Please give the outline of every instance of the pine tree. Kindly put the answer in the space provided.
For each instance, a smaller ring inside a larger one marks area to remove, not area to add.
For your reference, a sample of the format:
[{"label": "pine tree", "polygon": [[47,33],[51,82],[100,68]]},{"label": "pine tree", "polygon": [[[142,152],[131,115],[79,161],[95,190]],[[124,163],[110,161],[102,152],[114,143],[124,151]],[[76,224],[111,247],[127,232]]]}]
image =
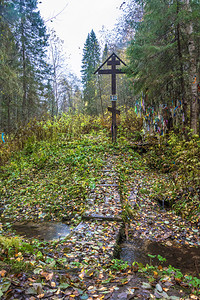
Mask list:
[{"label": "pine tree", "polygon": [[47,71],[46,54],[46,48],[48,44],[48,36],[46,32],[46,28],[38,10],[37,5],[38,0],[13,0],[15,11],[17,18],[14,32],[20,55],[21,73],[22,86],[23,90],[22,110],[22,114],[23,122],[27,122],[30,118],[40,113],[41,99],[43,97],[45,86],[45,81],[44,77]]},{"label": "pine tree", "polygon": [[[19,75],[19,71],[18,52],[15,44],[15,40],[12,32],[13,24],[14,20],[12,14],[13,8],[10,2],[5,0],[6,1],[0,1],[0,33],[1,31],[0,40],[0,112],[0,128],[8,132],[12,129],[10,128],[19,121],[19,112],[18,108],[20,104],[19,102],[21,97],[21,89]],[[14,124],[10,122],[13,120]]]},{"label": "pine tree", "polygon": [[81,72],[82,74],[82,80],[84,91],[83,89],[84,96],[84,100],[87,112],[91,114],[99,113],[97,111],[97,87],[96,76],[94,75],[94,71],[95,71],[100,61],[100,47],[94,31],[92,30],[90,34],[88,34],[84,47],[83,51],[82,68]]}]

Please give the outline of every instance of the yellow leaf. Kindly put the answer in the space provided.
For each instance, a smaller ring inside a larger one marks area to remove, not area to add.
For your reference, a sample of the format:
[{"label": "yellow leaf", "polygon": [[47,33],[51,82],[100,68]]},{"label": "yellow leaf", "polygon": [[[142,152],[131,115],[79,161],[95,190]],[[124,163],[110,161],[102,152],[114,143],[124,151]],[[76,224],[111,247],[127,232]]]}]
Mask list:
[{"label": "yellow leaf", "polygon": [[15,260],[17,260],[19,262],[23,259],[19,257]]},{"label": "yellow leaf", "polygon": [[153,271],[154,275],[154,277],[157,277],[158,275],[159,274],[155,271]]},{"label": "yellow leaf", "polygon": [[7,272],[6,270],[1,270],[0,273],[1,277],[4,277]]}]

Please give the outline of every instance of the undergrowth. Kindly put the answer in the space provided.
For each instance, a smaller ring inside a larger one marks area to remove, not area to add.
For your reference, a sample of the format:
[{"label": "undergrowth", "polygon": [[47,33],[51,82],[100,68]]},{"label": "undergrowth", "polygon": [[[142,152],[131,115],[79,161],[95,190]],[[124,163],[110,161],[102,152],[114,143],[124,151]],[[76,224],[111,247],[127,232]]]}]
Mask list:
[{"label": "undergrowth", "polygon": [[157,170],[159,172],[167,174],[167,182],[165,176],[163,180],[159,178],[153,187],[154,191],[151,197],[160,201],[164,200],[166,204],[174,209],[176,213],[180,214],[183,218],[187,218],[192,222],[200,225],[200,205],[199,201],[200,197],[200,141],[198,136],[191,133],[188,140],[186,140],[181,136],[171,132],[168,137],[163,138],[160,143],[150,147],[144,157],[145,157],[147,166],[151,169]]}]

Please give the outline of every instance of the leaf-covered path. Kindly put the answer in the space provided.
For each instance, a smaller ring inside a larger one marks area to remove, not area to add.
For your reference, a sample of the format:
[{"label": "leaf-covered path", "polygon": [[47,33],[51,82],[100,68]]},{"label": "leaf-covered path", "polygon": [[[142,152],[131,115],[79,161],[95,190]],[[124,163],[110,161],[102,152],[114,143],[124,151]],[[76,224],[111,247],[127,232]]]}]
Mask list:
[{"label": "leaf-covered path", "polygon": [[[111,156],[109,147],[100,149],[99,145],[93,144],[90,140],[81,145],[70,144],[68,148],[63,143],[56,154],[50,146],[48,150],[51,156],[45,152],[45,161],[41,156],[43,167],[39,158],[35,163],[36,156],[30,159],[30,163],[25,163],[19,174],[15,173],[8,176],[6,183],[7,189],[3,201],[8,201],[8,208],[3,214],[10,216],[16,207],[16,219],[23,217],[33,219],[35,215],[39,221],[48,214],[56,219],[56,214],[64,219],[73,211],[70,217],[74,225],[71,232],[65,239],[49,242],[29,241],[24,238],[24,242],[17,245],[12,241],[15,246],[8,251],[5,244],[9,240],[2,240],[4,247],[0,258],[2,266],[0,288],[2,299],[28,299],[35,300],[40,298],[49,299],[75,299],[79,300],[108,299],[198,299],[199,287],[199,279],[190,277],[173,268],[161,266],[143,265],[135,263],[129,264],[113,257],[120,249],[117,244],[119,237],[131,243],[136,238],[149,241],[156,241],[176,250],[182,244],[193,247],[199,246],[200,241],[198,228],[176,216],[173,212],[163,210],[151,196],[153,184],[161,175],[147,171],[138,155],[127,148],[115,148]],[[9,265],[12,261],[17,262],[14,266],[20,270],[9,269]],[[199,267],[199,258],[196,257],[197,264],[194,268],[194,276]],[[32,168],[34,169],[34,182],[29,180]],[[39,178],[37,174],[33,162],[41,167],[38,170]],[[67,194],[68,190],[72,191],[73,199]],[[20,184],[23,189],[19,196]],[[41,153],[47,150],[41,147]],[[52,167],[56,163],[56,170]]]}]

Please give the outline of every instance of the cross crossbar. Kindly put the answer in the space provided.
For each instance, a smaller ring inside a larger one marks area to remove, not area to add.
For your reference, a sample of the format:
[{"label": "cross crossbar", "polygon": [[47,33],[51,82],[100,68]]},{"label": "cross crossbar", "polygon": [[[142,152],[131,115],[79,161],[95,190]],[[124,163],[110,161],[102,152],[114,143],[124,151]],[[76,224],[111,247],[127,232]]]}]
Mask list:
[{"label": "cross crossbar", "polygon": [[112,73],[119,74],[124,74],[124,72],[122,70],[118,69],[114,70],[110,69],[108,70],[99,70],[98,74],[114,74]]}]

